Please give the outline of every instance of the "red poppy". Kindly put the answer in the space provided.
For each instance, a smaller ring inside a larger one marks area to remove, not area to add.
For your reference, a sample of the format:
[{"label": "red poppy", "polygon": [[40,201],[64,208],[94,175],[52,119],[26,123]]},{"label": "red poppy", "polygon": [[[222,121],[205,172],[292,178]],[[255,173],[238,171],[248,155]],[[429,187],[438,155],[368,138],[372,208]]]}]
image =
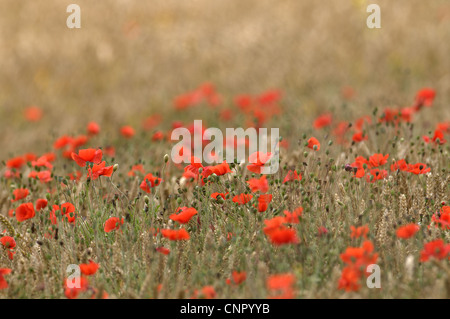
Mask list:
[{"label": "red poppy", "polygon": [[120,219],[117,217],[111,217],[105,222],[104,227],[104,231],[108,233],[112,231],[120,229],[121,225],[123,225],[124,221],[124,218]]},{"label": "red poppy", "polygon": [[0,238],[0,243],[7,249],[14,249],[16,247],[16,243],[13,237],[7,236],[3,236],[5,237]]},{"label": "red poppy", "polygon": [[207,177],[212,174],[216,174],[217,176],[221,176],[227,173],[231,173],[231,170],[228,164],[224,161],[223,163],[213,166],[209,166],[205,167],[202,176],[203,174],[203,178]]},{"label": "red poppy", "polygon": [[290,182],[288,181],[302,180],[302,175],[296,172],[298,171],[294,170],[289,170],[283,181],[283,183]]},{"label": "red poppy", "polygon": [[382,154],[375,154],[371,156],[370,155],[368,162],[369,166],[372,168],[381,166],[387,163],[387,159],[389,158],[389,154],[384,155]]},{"label": "red poppy", "polygon": [[270,298],[285,299],[290,299],[294,297],[293,285],[294,285],[296,279],[294,275],[289,273],[284,273],[282,274],[278,274],[269,276],[266,282],[267,290],[268,288],[273,293],[278,294]]},{"label": "red poppy", "polygon": [[42,209],[43,209],[48,206],[48,201],[45,199],[38,199],[36,202],[36,210],[39,211]]},{"label": "red poppy", "polygon": [[4,275],[6,275],[10,274],[12,270],[8,268],[0,268],[0,289],[3,289],[8,288],[8,284],[6,280],[4,279]]},{"label": "red poppy", "polygon": [[283,227],[279,227],[270,232],[268,235],[272,244],[278,245],[291,244],[295,244],[299,243],[299,239],[298,238],[295,230],[291,228]]},{"label": "red poppy", "polygon": [[139,173],[145,174],[144,166],[141,164],[136,164],[138,165],[133,165],[131,169],[128,173],[128,176],[136,176],[136,172],[141,172]]},{"label": "red poppy", "polygon": [[413,237],[420,228],[419,226],[413,223],[407,225],[399,227],[396,232],[398,238],[407,239]]},{"label": "red poppy", "polygon": [[81,167],[85,167],[86,166],[86,162],[91,162],[95,164],[99,164],[101,161],[103,153],[102,155],[102,149],[94,149],[90,148],[92,149],[85,149],[79,150],[78,154],[77,154],[73,152],[71,154],[72,159]]},{"label": "red poppy", "polygon": [[367,175],[367,181],[372,183],[378,180],[381,180],[387,177],[387,175],[388,175],[386,170],[375,169],[371,169],[369,175]]},{"label": "red poppy", "polygon": [[271,219],[265,220],[264,221],[266,227],[263,228],[263,232],[267,235],[268,235],[275,230],[280,227],[285,223],[287,223],[286,220],[286,218],[281,216],[277,216]]},{"label": "red poppy", "polygon": [[247,165],[247,169],[252,172],[255,173],[260,174],[262,169],[267,162],[269,161],[272,156],[273,155],[269,152],[270,153],[255,152],[249,156],[249,165]]},{"label": "red poppy", "polygon": [[100,126],[95,122],[89,122],[87,126],[87,133],[90,135],[95,135],[99,134],[100,130]]},{"label": "red poppy", "polygon": [[429,88],[424,88],[420,90],[419,90],[416,95],[416,110],[420,109],[422,105],[428,107],[432,106],[436,93],[437,92],[433,89]]},{"label": "red poppy", "polygon": [[79,266],[82,274],[86,275],[87,276],[94,275],[97,271],[99,268],[99,264],[96,263],[91,260],[90,259],[88,264],[80,264]]},{"label": "red poppy", "polygon": [[247,182],[249,185],[252,192],[255,192],[260,191],[261,193],[265,193],[267,192],[269,188],[269,184],[265,175],[258,179],[255,178],[248,181]]},{"label": "red poppy", "polygon": [[444,229],[450,229],[450,206],[443,206],[440,211],[441,212],[433,214],[432,219],[436,224],[436,226],[441,225],[441,228]]},{"label": "red poppy", "polygon": [[247,274],[246,276],[246,272],[240,272],[234,271],[232,272],[232,276],[233,282],[237,285],[238,285],[242,283],[246,280]]},{"label": "red poppy", "polygon": [[313,126],[314,128],[319,129],[328,126],[332,123],[332,114],[330,113],[326,113],[328,114],[324,114],[316,118],[314,122],[313,121]]},{"label": "red poppy", "polygon": [[285,217],[285,221],[286,223],[297,224],[300,222],[299,219],[302,215],[303,209],[302,207],[298,207],[292,212],[290,212],[286,210],[284,212]]},{"label": "red poppy", "polygon": [[427,165],[422,163],[418,163],[414,164],[409,164],[408,167],[408,172],[418,175],[421,174],[425,174],[431,171],[431,168],[427,167]]},{"label": "red poppy", "polygon": [[25,204],[21,204],[16,210],[16,217],[17,221],[22,222],[29,219],[33,218],[35,215],[35,211],[33,205],[33,203],[23,203]]},{"label": "red poppy", "polygon": [[39,107],[35,106],[30,106],[25,109],[25,115],[26,119],[30,122],[35,122],[39,121],[42,117],[43,113],[41,109]]},{"label": "red poppy", "polygon": [[22,157],[14,157],[16,158],[12,158],[7,161],[6,164],[7,167],[13,169],[11,168],[20,169],[25,163],[25,159]]},{"label": "red poppy", "polygon": [[362,275],[361,271],[356,267],[352,266],[347,266],[343,268],[341,276],[338,283],[338,289],[342,289],[348,292],[353,291],[357,291],[359,290],[361,286],[359,283],[360,279]]},{"label": "red poppy", "polygon": [[241,205],[248,203],[253,197],[253,195],[249,194],[240,194],[233,197],[232,201]]},{"label": "red poppy", "polygon": [[152,137],[152,141],[160,141],[164,139],[164,133],[160,131],[156,131],[153,135]]},{"label": "red poppy", "polygon": [[395,163],[391,165],[391,171],[395,171],[398,170],[403,171],[407,171],[408,169],[408,165],[404,159],[401,159],[395,162]]},{"label": "red poppy", "polygon": [[159,185],[162,181],[162,179],[158,177],[154,176],[150,173],[144,177],[144,179],[140,185],[140,188],[144,191],[148,193],[150,193],[152,188]]},{"label": "red poppy", "polygon": [[320,143],[315,137],[311,137],[308,141],[308,148],[312,149],[316,151],[320,150]]},{"label": "red poppy", "polygon": [[260,194],[258,198],[258,212],[265,212],[267,209],[269,204],[272,200],[272,194]]},{"label": "red poppy", "polygon": [[226,194],[227,196],[228,192],[226,193],[222,193],[214,192],[216,193],[212,193],[211,196],[212,198],[217,199],[218,196],[223,197],[221,198],[226,199]]},{"label": "red poppy", "polygon": [[135,134],[135,130],[130,126],[122,126],[120,130],[121,135],[126,138],[130,138],[134,136]]},{"label": "red poppy", "polygon": [[167,255],[171,252],[170,251],[168,248],[162,247],[158,247],[157,246],[156,251],[161,253],[162,254]]},{"label": "red poppy", "polygon": [[105,176],[109,177],[112,175],[114,167],[112,165],[106,167],[106,162],[104,161],[99,164],[94,164],[93,167],[88,169],[88,176],[94,180],[98,179],[101,176]]},{"label": "red poppy", "polygon": [[181,210],[182,211],[178,214],[172,214],[168,217],[171,219],[181,224],[185,224],[189,222],[193,216],[197,214],[197,210],[195,208],[191,208],[183,207],[184,208],[179,208],[177,211]]},{"label": "red poppy", "polygon": [[169,239],[170,240],[188,240],[190,237],[188,232],[183,228],[182,228],[178,230],[166,229],[162,229],[161,232],[162,236]]},{"label": "red poppy", "polygon": [[360,142],[368,139],[368,137],[361,131],[359,132],[357,132],[353,135],[352,140],[355,142]]},{"label": "red poppy", "polygon": [[421,252],[420,262],[425,262],[429,260],[430,258],[434,258],[440,260],[445,259],[449,256],[450,252],[450,244],[444,244],[444,242],[442,239],[439,239],[435,240],[425,244],[423,249]]},{"label": "red poppy", "polygon": [[25,198],[29,195],[29,190],[25,188],[18,188],[20,189],[15,189],[13,192],[13,200],[12,198],[11,202],[15,202]]},{"label": "red poppy", "polygon": [[369,231],[368,225],[364,225],[364,226],[357,227],[353,226],[349,227],[351,228],[351,238],[353,239],[363,237],[365,240],[367,237],[367,235]]},{"label": "red poppy", "polygon": [[82,276],[77,278],[74,280],[79,280],[79,286],[75,286],[76,282],[73,282],[74,279],[71,279],[67,278],[64,283],[64,292],[65,296],[69,299],[76,299],[79,295],[79,294],[88,290],[89,285],[88,278]]}]

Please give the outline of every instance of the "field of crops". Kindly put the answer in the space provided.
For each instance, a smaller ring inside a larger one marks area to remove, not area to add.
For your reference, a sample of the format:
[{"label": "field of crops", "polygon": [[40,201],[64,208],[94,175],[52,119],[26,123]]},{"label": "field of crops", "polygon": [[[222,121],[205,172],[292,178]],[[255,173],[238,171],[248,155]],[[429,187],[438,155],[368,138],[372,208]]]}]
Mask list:
[{"label": "field of crops", "polygon": [[[229,0],[77,1],[81,11],[81,28],[69,29],[66,24],[68,2],[56,0],[40,1],[1,1],[0,7],[0,298],[233,298],[450,298],[450,3],[445,0],[379,0],[382,28],[367,28],[366,1]],[[266,151],[250,137],[227,137],[226,128],[261,129],[279,129],[279,135]],[[225,152],[208,149],[211,142],[204,134],[208,128],[217,128],[224,136],[214,140]],[[224,155],[239,147],[246,149],[245,157],[224,161]],[[193,137],[180,142],[171,136],[184,128]],[[263,168],[279,163],[275,172],[266,173]]]}]

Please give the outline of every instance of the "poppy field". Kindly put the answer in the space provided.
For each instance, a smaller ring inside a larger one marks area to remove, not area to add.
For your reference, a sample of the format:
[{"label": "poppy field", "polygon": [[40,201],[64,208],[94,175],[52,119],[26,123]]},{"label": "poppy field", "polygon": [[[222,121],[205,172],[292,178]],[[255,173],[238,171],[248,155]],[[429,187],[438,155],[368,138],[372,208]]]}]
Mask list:
[{"label": "poppy field", "polygon": [[[382,11],[382,29],[368,29],[365,1],[334,1],[327,4],[309,1],[186,1],[174,1],[93,3],[86,0],[76,2],[81,8],[81,29],[69,29],[66,24],[68,2],[56,1],[39,2],[25,1],[0,4],[0,272],[0,298],[138,299],[345,298],[450,298],[450,42],[450,5],[445,1],[378,1]],[[248,137],[219,140],[226,152],[241,146],[247,151],[243,160],[224,161],[222,152],[210,151],[206,159],[195,155],[194,144],[205,150],[211,141],[203,134],[211,126],[225,132],[227,128],[279,128],[275,149],[250,151],[252,141]],[[178,150],[171,132],[184,128],[192,135]],[[277,160],[277,171],[265,175],[261,170]]]}]

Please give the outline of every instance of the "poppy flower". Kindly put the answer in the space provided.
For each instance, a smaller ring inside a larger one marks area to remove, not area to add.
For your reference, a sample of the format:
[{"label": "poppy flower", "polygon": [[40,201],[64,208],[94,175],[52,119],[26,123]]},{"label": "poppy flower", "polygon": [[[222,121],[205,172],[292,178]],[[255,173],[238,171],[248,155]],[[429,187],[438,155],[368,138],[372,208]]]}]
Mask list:
[{"label": "poppy flower", "polygon": [[133,165],[131,169],[128,173],[128,176],[136,176],[136,173],[139,172],[143,174],[145,174],[144,166],[141,164],[136,164],[138,165]]},{"label": "poppy flower", "polygon": [[386,170],[375,169],[371,169],[369,175],[367,175],[367,181],[372,183],[378,180],[381,180],[387,177],[387,175],[388,175]]},{"label": "poppy flower", "polygon": [[414,236],[419,229],[420,229],[419,226],[413,223],[407,225],[399,227],[396,232],[397,237],[400,238],[404,239],[408,239]]},{"label": "poppy flower", "polygon": [[158,247],[157,246],[156,251],[159,252],[164,255],[168,255],[170,253],[170,249],[163,247]]},{"label": "poppy flower", "polygon": [[205,299],[212,299],[216,298],[216,293],[215,289],[211,286],[204,286],[201,291],[201,297]]},{"label": "poppy flower", "polygon": [[299,241],[295,229],[284,227],[280,227],[275,229],[268,234],[270,240],[272,244],[278,245],[291,244],[297,244]]},{"label": "poppy flower", "polygon": [[302,215],[303,209],[302,207],[298,207],[292,212],[290,212],[286,210],[284,212],[285,217],[285,221],[286,223],[297,224],[300,222],[299,219]]},{"label": "poppy flower", "polygon": [[87,133],[90,135],[95,135],[99,134],[100,130],[100,126],[95,122],[89,122],[87,126]]},{"label": "poppy flower", "polygon": [[281,216],[277,216],[273,218],[272,219],[264,220],[265,225],[267,225],[263,228],[263,232],[267,235],[268,235],[272,232],[278,228],[280,228],[284,223],[288,223],[286,222],[286,218]]},{"label": "poppy flower", "polygon": [[102,150],[100,149],[94,149],[90,148],[92,149],[85,149],[79,150],[77,154],[73,152],[71,154],[72,159],[81,167],[85,167],[86,166],[86,162],[91,162],[95,164],[99,164],[101,162],[102,156]]},{"label": "poppy flower", "polygon": [[20,189],[15,189],[13,192],[13,200],[12,198],[11,202],[15,202],[25,198],[29,195],[29,190],[25,188],[18,188]]},{"label": "poppy flower", "polygon": [[142,125],[143,129],[147,131],[157,126],[162,120],[162,119],[161,115],[157,114],[155,114],[145,119],[142,123]]},{"label": "poppy flower", "polygon": [[233,197],[232,201],[241,205],[248,203],[253,197],[253,195],[249,194],[240,194]]},{"label": "poppy flower", "polygon": [[407,171],[413,174],[417,175],[421,174],[425,174],[431,171],[431,168],[427,167],[427,165],[422,163],[418,163],[414,164],[410,164],[408,165],[408,169]]},{"label": "poppy flower", "polygon": [[269,204],[272,200],[272,194],[260,194],[258,198],[258,212],[265,212],[267,209]]},{"label": "poppy flower", "polygon": [[283,184],[287,182],[291,181],[300,180],[298,181],[302,180],[302,175],[296,172],[298,171],[294,170],[289,170],[283,181]]},{"label": "poppy flower", "polygon": [[356,142],[360,142],[368,139],[368,137],[361,131],[359,132],[354,133],[354,134],[352,138],[353,141]]},{"label": "poppy flower", "polygon": [[6,280],[4,279],[4,275],[6,275],[10,274],[12,270],[7,268],[0,268],[0,289],[3,289],[8,288],[8,284]]},{"label": "poppy flower", "polygon": [[25,163],[25,159],[22,157],[14,157],[16,158],[12,158],[7,161],[6,164],[7,167],[13,169],[20,169]]},{"label": "poppy flower", "polygon": [[192,217],[197,214],[197,210],[194,208],[188,208],[186,207],[183,209],[184,208],[178,209],[182,211],[178,214],[172,214],[168,217],[171,219],[181,224],[185,224],[189,222]]},{"label": "poppy flower", "polygon": [[112,174],[114,169],[113,165],[109,166],[106,167],[106,162],[104,161],[99,164],[94,164],[91,169],[90,167],[88,170],[88,176],[94,180],[98,179],[101,176],[105,176],[110,177]]},{"label": "poppy flower", "polygon": [[35,106],[30,106],[25,109],[25,118],[30,122],[38,122],[42,117],[43,113],[41,109],[39,107]]},{"label": "poppy flower", "polygon": [[360,279],[362,275],[361,271],[356,267],[352,266],[347,266],[343,268],[338,284],[338,289],[347,291],[348,292],[353,291],[357,291],[359,290],[361,286],[359,283]]},{"label": "poppy flower", "polygon": [[269,161],[272,156],[271,152],[267,153],[263,153],[258,151],[254,153],[249,156],[249,165],[247,165],[247,169],[252,172],[255,173],[260,174],[262,169],[267,162]]},{"label": "poppy flower", "polygon": [[429,260],[430,258],[434,258],[440,260],[445,259],[449,256],[450,252],[450,244],[444,244],[444,242],[442,239],[438,239],[436,240],[435,240],[425,244],[421,253],[420,261],[425,262]]},{"label": "poppy flower", "polygon": [[188,232],[183,228],[182,228],[178,230],[166,229],[162,229],[161,232],[162,236],[169,239],[170,240],[188,240],[190,237]]},{"label": "poppy flower", "polygon": [[87,276],[94,275],[97,271],[99,268],[99,264],[96,263],[91,260],[90,259],[88,264],[81,264],[79,265],[81,273]]},{"label": "poppy flower", "polygon": [[281,274],[272,275],[268,277],[266,283],[267,289],[271,291],[279,294],[276,298],[293,298],[293,286],[296,279],[294,275],[289,273],[283,273]]},{"label": "poppy flower", "polygon": [[267,192],[269,188],[269,184],[265,175],[258,179],[255,178],[248,181],[247,182],[249,185],[252,192],[255,192],[260,191],[261,193],[265,193]]},{"label": "poppy flower", "polygon": [[42,171],[39,171],[36,176],[40,181],[42,183],[47,183],[51,181],[52,180],[51,173],[50,171],[46,170]]},{"label": "poppy flower", "polygon": [[361,247],[347,247],[346,251],[340,255],[341,260],[348,265],[353,265],[357,267],[365,266],[376,263],[379,254],[373,252],[374,248],[373,244],[369,241],[364,241]]},{"label": "poppy flower", "polygon": [[164,139],[164,133],[160,131],[156,131],[153,135],[152,137],[152,141],[160,141]]},{"label": "poppy flower", "polygon": [[218,196],[223,197],[221,198],[226,199],[226,194],[227,196],[228,192],[226,193],[220,193],[216,192],[211,194],[211,198],[216,199],[217,199]]},{"label": "poppy flower", "polygon": [[367,238],[367,235],[369,231],[368,225],[364,225],[364,226],[357,227],[353,226],[349,227],[351,228],[351,238],[354,239],[362,237],[365,239]]},{"label": "poppy flower", "polygon": [[144,179],[140,185],[140,188],[144,191],[148,193],[150,193],[152,188],[159,185],[162,181],[162,179],[158,177],[154,176],[150,173],[144,177]]},{"label": "poppy flower", "polygon": [[111,217],[105,222],[104,226],[104,230],[107,234],[108,233],[112,231],[120,229],[121,225],[123,225],[124,221],[124,218],[120,219],[117,217]]},{"label": "poppy flower", "polygon": [[16,243],[13,237],[7,236],[3,236],[5,237],[0,238],[0,243],[7,249],[14,249],[16,247]]},{"label": "poppy flower", "polygon": [[375,154],[371,156],[370,155],[368,162],[369,166],[372,168],[381,166],[387,163],[387,159],[389,158],[389,154],[384,155],[382,154]]},{"label": "poppy flower", "polygon": [[416,109],[420,109],[422,105],[428,107],[432,106],[434,99],[436,95],[436,91],[434,89],[428,88],[424,88],[420,90],[419,90],[416,95]]},{"label": "poppy flower", "polygon": [[232,273],[232,277],[234,284],[238,285],[242,283],[246,280],[247,274],[246,276],[246,272],[242,272],[234,271]]},{"label": "poppy flower", "polygon": [[227,173],[231,173],[231,168],[230,170],[229,164],[224,161],[223,163],[213,166],[208,166],[204,168],[203,175],[204,178],[210,176],[208,175],[216,174],[217,176],[221,176]]},{"label": "poppy flower", "polygon": [[121,135],[126,138],[130,138],[134,136],[135,134],[135,130],[130,126],[122,126],[120,130]]},{"label": "poppy flower", "polygon": [[16,216],[17,221],[22,222],[29,219],[33,218],[35,215],[35,211],[33,205],[33,203],[24,203],[17,207],[15,214]]},{"label": "poppy flower", "polygon": [[320,129],[327,126],[331,125],[332,121],[332,114],[330,113],[326,113],[316,118],[313,123],[313,127],[316,129]]},{"label": "poppy flower", "polygon": [[47,207],[48,201],[45,199],[38,199],[36,202],[36,210],[39,211],[44,208]]},{"label": "poppy flower", "polygon": [[436,227],[440,225],[442,229],[450,229],[450,206],[443,206],[440,211],[441,212],[433,214],[432,219],[436,224]]},{"label": "poppy flower", "polygon": [[311,137],[308,141],[308,148],[312,149],[316,151],[320,150],[320,143],[315,137]]},{"label": "poppy flower", "polygon": [[403,171],[407,171],[408,169],[408,165],[404,159],[401,159],[395,162],[395,163],[391,165],[391,171],[395,171],[398,170]]},{"label": "poppy flower", "polygon": [[65,296],[69,299],[76,299],[79,295],[79,294],[88,290],[89,285],[88,278],[82,276],[75,279],[75,280],[79,280],[78,286],[76,286],[76,281],[74,282],[74,279],[71,279],[67,278],[64,283],[64,292]]}]

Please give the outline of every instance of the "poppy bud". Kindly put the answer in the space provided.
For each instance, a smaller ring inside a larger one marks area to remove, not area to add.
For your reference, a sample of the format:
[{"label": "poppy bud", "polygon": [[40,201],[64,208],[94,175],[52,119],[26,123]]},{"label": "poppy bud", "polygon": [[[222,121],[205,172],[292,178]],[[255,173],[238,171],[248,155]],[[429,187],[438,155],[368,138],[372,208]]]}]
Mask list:
[{"label": "poppy bud", "polygon": [[167,163],[169,159],[169,155],[167,154],[165,154],[164,157],[164,162]]},{"label": "poppy bud", "polygon": [[146,194],[144,197],[144,201],[147,205],[149,202],[149,198]]},{"label": "poppy bud", "polygon": [[114,164],[113,169],[113,170],[115,173],[118,169],[119,168],[119,164]]}]

